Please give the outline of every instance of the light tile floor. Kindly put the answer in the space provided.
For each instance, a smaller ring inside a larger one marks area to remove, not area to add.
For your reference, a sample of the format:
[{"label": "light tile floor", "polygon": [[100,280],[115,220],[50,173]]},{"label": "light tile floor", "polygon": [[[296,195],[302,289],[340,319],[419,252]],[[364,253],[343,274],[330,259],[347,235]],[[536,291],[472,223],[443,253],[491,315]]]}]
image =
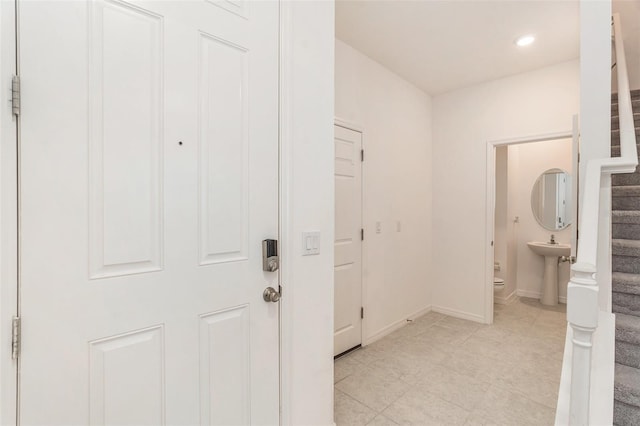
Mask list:
[{"label": "light tile floor", "polygon": [[560,378],[566,326],[566,304],[551,308],[543,306],[536,299],[520,298],[508,305],[495,305],[494,324],[489,326],[430,312],[373,344],[342,357],[335,362],[335,418],[337,425],[484,425],[550,425],[554,423],[557,395]]}]

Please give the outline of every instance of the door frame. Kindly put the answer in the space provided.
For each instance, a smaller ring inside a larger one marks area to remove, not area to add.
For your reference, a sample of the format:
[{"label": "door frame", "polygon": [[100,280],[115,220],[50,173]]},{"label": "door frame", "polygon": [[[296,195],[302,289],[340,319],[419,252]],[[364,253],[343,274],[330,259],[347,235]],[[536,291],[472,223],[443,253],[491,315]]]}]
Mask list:
[{"label": "door frame", "polygon": [[[367,237],[361,241],[361,278],[360,282],[361,300],[361,307],[367,312],[367,299],[365,271],[366,254],[367,252],[366,247]],[[350,130],[357,132],[361,134],[361,149],[365,151],[365,136],[364,127],[359,124],[336,117],[334,119],[334,126],[338,126]],[[365,203],[365,162],[363,159],[361,166],[361,227],[365,230],[365,211],[364,207]],[[368,324],[366,315],[361,320],[361,334],[360,338],[362,347],[366,346],[369,342],[364,339],[369,334],[365,332],[365,328]],[[335,291],[333,296],[335,299]]]},{"label": "door frame", "polygon": [[278,228],[279,252],[279,282],[282,294],[287,294],[280,299],[279,320],[280,336],[280,425],[292,425],[293,378],[292,371],[287,367],[293,364],[293,350],[295,315],[293,304],[287,302],[293,299],[294,288],[293,259],[294,236],[293,219],[293,205],[294,191],[292,183],[293,169],[293,149],[294,145],[293,134],[293,89],[291,81],[293,73],[293,5],[286,1],[279,1],[279,108],[279,224]]},{"label": "door frame", "polygon": [[18,361],[11,358],[11,324],[13,317],[17,315],[18,299],[18,229],[19,225],[18,206],[18,184],[17,173],[19,126],[19,118],[13,115],[11,105],[11,78],[18,73],[16,25],[17,19],[16,1],[0,2],[0,100],[0,166],[0,320],[0,424],[17,424],[17,385]]},{"label": "door frame", "polygon": [[[18,424],[18,360],[11,360],[12,318],[17,315],[18,299],[18,253],[19,213],[17,168],[18,158],[19,118],[13,115],[11,105],[11,77],[19,74],[18,40],[17,36],[18,0],[0,2],[0,100],[0,155],[0,398],[0,424]],[[292,67],[294,60],[292,52],[293,32],[293,5],[289,2],[279,0],[279,80],[278,84],[279,102],[279,186],[278,191],[280,256],[281,264],[279,278],[280,284],[287,283],[286,292],[290,294],[293,290],[291,262],[292,258],[293,236],[291,205],[293,194],[291,183],[292,169],[293,129],[292,104]],[[288,367],[293,356],[293,336],[294,312],[290,297],[283,297],[280,302],[279,330],[280,374],[280,424],[285,425],[291,424],[292,381],[291,372]]]},{"label": "door frame", "polygon": [[494,249],[493,244],[495,236],[495,214],[496,156],[496,147],[518,145],[527,143],[540,142],[558,139],[570,139],[574,136],[572,130],[558,132],[534,135],[498,140],[490,140],[486,142],[486,205],[485,256],[485,277],[484,281],[485,291],[485,295],[484,324],[492,324],[494,315],[494,288],[493,284],[494,272]]}]

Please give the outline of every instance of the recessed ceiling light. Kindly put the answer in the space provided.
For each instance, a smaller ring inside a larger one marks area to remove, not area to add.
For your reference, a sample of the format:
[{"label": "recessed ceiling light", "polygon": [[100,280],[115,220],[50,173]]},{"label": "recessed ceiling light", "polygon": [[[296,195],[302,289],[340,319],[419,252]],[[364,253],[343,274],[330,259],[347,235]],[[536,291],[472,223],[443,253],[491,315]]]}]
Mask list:
[{"label": "recessed ceiling light", "polygon": [[535,40],[535,36],[531,35],[524,35],[515,40],[515,44],[521,47],[526,46],[532,44]]}]

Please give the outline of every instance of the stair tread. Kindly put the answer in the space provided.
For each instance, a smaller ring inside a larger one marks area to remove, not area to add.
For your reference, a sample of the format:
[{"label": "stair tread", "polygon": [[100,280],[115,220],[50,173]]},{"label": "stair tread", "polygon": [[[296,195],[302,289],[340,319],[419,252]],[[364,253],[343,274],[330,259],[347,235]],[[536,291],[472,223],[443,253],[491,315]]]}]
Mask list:
[{"label": "stair tread", "polygon": [[620,174],[616,174],[612,176],[612,182],[613,186],[634,185],[640,184],[640,170],[636,170],[636,173]]},{"label": "stair tread", "polygon": [[616,426],[637,426],[639,422],[638,421],[640,418],[640,407],[633,406],[619,401],[614,401],[614,411],[613,424]]},{"label": "stair tread", "polygon": [[615,344],[615,362],[621,364],[629,366],[635,368],[640,368],[640,351],[638,345],[618,340]]},{"label": "stair tread", "polygon": [[640,185],[625,185],[621,186],[612,186],[612,195],[615,197],[631,197],[640,196]]},{"label": "stair tread", "polygon": [[621,282],[625,282],[632,283],[640,285],[640,274],[635,274],[619,272],[616,272],[612,273],[612,279]]},{"label": "stair tread", "polygon": [[616,313],[616,340],[631,343],[636,345],[640,345],[640,317],[620,313]]},{"label": "stair tread", "polygon": [[620,272],[634,274],[640,274],[640,258],[640,240],[624,239],[617,238],[611,240],[612,255],[612,272]]},{"label": "stair tread", "polygon": [[633,406],[640,406],[640,369],[617,363],[616,363],[615,367],[614,398],[617,400]]},{"label": "stair tread", "polygon": [[614,290],[612,294],[612,312],[616,313],[625,314],[633,316],[640,316],[640,295],[632,293],[617,291]]},{"label": "stair tread", "polygon": [[636,274],[620,272],[612,272],[612,287],[614,292],[632,294],[640,295],[640,274]]},{"label": "stair tread", "polygon": [[616,239],[612,239],[612,247],[640,249],[640,240],[617,239]]},{"label": "stair tread", "polygon": [[629,211],[625,210],[612,210],[612,223],[626,223],[624,224],[633,223],[640,223],[640,211],[630,210]]}]

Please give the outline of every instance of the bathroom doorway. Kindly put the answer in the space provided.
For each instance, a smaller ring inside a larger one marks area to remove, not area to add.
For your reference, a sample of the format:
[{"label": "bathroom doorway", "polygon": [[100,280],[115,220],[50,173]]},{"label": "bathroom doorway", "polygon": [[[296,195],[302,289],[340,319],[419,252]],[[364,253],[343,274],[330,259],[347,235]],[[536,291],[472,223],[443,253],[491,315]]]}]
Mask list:
[{"label": "bathroom doorway", "polygon": [[[518,296],[539,299],[545,304],[566,303],[566,287],[570,272],[570,262],[558,262],[557,271],[545,270],[545,258],[531,248],[530,242],[548,243],[552,240],[558,244],[553,246],[553,250],[560,250],[567,260],[575,254],[577,232],[578,144],[578,139],[575,130],[551,134],[487,142],[487,195],[485,301],[485,323],[492,324],[494,316],[494,304],[508,304],[514,301]],[[574,129],[577,129],[577,117],[574,121]],[[548,278],[556,276],[555,281]]]}]

